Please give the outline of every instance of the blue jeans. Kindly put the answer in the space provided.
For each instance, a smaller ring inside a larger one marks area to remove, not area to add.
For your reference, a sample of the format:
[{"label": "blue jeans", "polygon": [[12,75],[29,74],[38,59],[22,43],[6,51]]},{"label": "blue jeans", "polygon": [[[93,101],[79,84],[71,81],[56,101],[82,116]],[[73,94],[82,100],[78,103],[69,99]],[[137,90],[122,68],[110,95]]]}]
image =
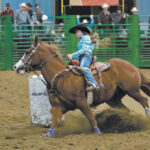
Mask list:
[{"label": "blue jeans", "polygon": [[82,58],[80,64],[81,69],[83,67],[88,68],[84,70],[82,70],[82,71],[84,75],[88,78],[88,80],[96,85],[98,85],[96,81],[91,73],[90,69],[89,71],[88,69],[92,61],[92,55],[90,54],[85,54]]}]

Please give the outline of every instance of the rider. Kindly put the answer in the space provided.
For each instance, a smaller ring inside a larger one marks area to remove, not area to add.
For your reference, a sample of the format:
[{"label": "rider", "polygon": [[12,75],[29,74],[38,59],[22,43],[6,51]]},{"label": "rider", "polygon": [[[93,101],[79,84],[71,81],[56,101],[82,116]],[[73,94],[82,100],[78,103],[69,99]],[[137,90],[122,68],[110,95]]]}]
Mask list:
[{"label": "rider", "polygon": [[94,46],[89,35],[91,32],[91,30],[87,27],[82,24],[75,26],[70,29],[69,32],[75,34],[76,34],[76,35],[79,39],[78,47],[77,48],[77,52],[76,52],[72,54],[68,54],[67,56],[69,60],[76,59],[80,60],[80,68],[81,68],[83,73],[87,78],[89,80],[90,86],[86,89],[88,90],[99,89],[99,87],[96,81],[91,73],[91,70],[90,72],[89,67],[92,61],[92,53]]}]

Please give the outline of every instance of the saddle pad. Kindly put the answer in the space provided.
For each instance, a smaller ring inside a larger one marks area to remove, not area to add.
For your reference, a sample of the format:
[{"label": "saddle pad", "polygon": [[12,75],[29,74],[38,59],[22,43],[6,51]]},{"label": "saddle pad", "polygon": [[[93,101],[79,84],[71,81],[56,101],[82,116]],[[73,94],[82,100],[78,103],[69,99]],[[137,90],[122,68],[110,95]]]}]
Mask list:
[{"label": "saddle pad", "polygon": [[109,67],[110,69],[110,63],[102,62],[97,62],[93,64],[90,66],[90,67],[92,74],[97,74],[97,71],[102,72],[108,69]]},{"label": "saddle pad", "polygon": [[[91,73],[94,74],[92,75],[97,74],[98,70],[100,72],[102,72],[108,69],[109,67],[110,69],[110,63],[101,62],[97,62],[93,64],[90,66]],[[82,75],[82,70],[81,72],[82,69],[80,67],[69,65],[68,68],[69,69],[74,73],[77,75]]]}]

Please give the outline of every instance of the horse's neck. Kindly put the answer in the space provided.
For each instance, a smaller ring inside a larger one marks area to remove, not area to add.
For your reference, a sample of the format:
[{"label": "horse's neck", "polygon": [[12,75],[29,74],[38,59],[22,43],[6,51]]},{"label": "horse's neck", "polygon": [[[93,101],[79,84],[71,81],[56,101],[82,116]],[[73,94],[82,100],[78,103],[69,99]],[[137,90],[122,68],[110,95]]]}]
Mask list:
[{"label": "horse's neck", "polygon": [[46,64],[44,65],[41,71],[41,72],[43,76],[47,83],[48,82],[50,85],[51,81],[56,74],[61,71],[65,69],[66,69],[66,67],[63,63],[59,61],[52,60],[50,61]]}]

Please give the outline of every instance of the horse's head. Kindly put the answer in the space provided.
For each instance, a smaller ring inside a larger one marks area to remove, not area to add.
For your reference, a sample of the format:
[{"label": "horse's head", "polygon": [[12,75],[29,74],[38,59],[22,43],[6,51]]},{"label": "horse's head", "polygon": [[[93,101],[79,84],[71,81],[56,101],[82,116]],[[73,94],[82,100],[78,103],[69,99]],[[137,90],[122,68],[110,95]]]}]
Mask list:
[{"label": "horse's head", "polygon": [[34,70],[39,70],[45,62],[47,58],[49,58],[54,55],[48,50],[48,46],[45,44],[44,46],[44,43],[40,41],[39,40],[37,36],[35,36],[34,42],[32,46],[28,49],[20,60],[15,64],[13,68],[14,68],[14,72],[15,71],[18,73],[23,74],[27,72],[30,72]]},{"label": "horse's head", "polygon": [[39,52],[40,48],[40,44],[39,40],[37,36],[35,36],[34,42],[32,46],[27,50],[26,51],[25,53],[19,61],[15,64],[13,68],[16,72],[21,74],[22,73],[29,72],[33,70],[31,69],[36,69],[36,68],[40,62]]}]

